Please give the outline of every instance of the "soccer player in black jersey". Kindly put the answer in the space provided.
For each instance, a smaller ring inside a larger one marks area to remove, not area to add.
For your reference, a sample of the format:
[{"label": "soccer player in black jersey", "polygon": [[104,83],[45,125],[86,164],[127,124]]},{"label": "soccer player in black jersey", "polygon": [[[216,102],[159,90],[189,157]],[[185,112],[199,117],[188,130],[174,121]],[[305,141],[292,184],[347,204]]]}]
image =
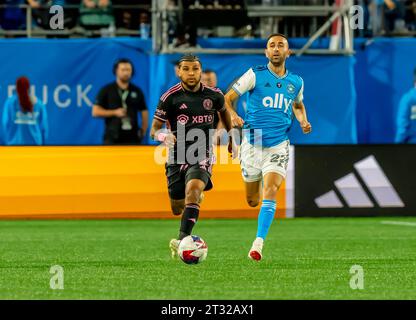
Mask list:
[{"label": "soccer player in black jersey", "polygon": [[[178,239],[171,239],[170,246],[173,258],[176,255],[180,240],[191,234],[193,228],[198,219],[200,203],[202,192],[212,189],[211,175],[212,171],[212,141],[214,113],[218,113],[228,132],[232,129],[231,116],[224,103],[224,96],[219,89],[205,86],[201,82],[202,65],[198,57],[191,55],[186,55],[181,58],[179,65],[179,77],[181,82],[171,88],[161,96],[152,124],[151,133],[152,138],[169,146],[169,159],[165,166],[172,211],[174,215],[182,215],[179,235]],[[161,130],[166,123],[167,133]]]}]

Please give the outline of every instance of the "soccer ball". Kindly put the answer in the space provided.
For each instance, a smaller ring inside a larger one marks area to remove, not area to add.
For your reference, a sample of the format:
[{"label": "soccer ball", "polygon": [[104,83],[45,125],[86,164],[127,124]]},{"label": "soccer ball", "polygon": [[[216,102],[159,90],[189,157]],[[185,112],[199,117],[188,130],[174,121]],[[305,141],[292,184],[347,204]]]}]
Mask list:
[{"label": "soccer ball", "polygon": [[200,263],[206,259],[208,251],[208,247],[204,240],[198,236],[194,235],[190,235],[182,239],[179,244],[178,253],[181,260],[187,264],[196,264]]}]

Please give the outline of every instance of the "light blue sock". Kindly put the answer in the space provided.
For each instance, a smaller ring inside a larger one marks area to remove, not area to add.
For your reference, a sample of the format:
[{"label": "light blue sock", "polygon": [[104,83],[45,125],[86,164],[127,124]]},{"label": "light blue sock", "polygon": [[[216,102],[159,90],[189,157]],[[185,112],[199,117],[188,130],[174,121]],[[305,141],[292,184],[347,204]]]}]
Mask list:
[{"label": "light blue sock", "polygon": [[259,237],[265,239],[268,233],[270,227],[274,218],[275,213],[276,209],[276,201],[272,200],[263,200],[261,208],[258,217],[258,224],[257,237]]}]

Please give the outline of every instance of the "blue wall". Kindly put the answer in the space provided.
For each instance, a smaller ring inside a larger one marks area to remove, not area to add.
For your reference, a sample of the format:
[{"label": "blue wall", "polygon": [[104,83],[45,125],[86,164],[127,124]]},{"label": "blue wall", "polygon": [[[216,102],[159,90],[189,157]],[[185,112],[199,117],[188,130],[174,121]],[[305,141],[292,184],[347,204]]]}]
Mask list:
[{"label": "blue wall", "polygon": [[0,113],[8,93],[9,87],[13,85],[18,77],[24,75],[28,77],[34,87],[36,96],[43,101],[46,100],[49,119],[50,133],[46,144],[55,145],[88,145],[101,144],[103,132],[103,120],[91,118],[91,106],[100,88],[104,85],[114,80],[112,69],[113,62],[120,57],[126,57],[132,59],[137,67],[134,82],[142,88],[145,93],[149,93],[149,56],[147,52],[152,48],[150,43],[137,40],[99,39],[95,40],[81,39],[62,40],[58,39],[26,39],[6,40],[2,39],[0,43],[0,58],[2,62],[0,66]]},{"label": "blue wall", "polygon": [[357,94],[357,117],[358,139],[359,143],[393,143],[396,130],[395,124],[397,111],[400,100],[404,93],[410,90],[413,85],[413,71],[416,67],[416,38],[400,38],[396,39],[380,38],[364,47],[364,42],[356,46],[356,53],[357,63],[355,69],[355,78]]},{"label": "blue wall", "polygon": [[[9,87],[14,84],[16,78],[22,75],[28,76],[36,88],[35,93],[41,99],[47,99],[51,133],[47,143],[55,145],[68,145],[101,144],[103,130],[103,120],[91,118],[91,106],[100,87],[113,80],[112,65],[117,58],[128,57],[134,61],[137,72],[132,81],[143,89],[152,115],[160,95],[177,81],[173,72],[173,63],[179,55],[155,55],[151,53],[151,42],[133,38],[111,38],[107,39],[16,39],[0,40],[0,61],[8,61],[0,65],[0,113],[7,95]],[[301,134],[296,122],[291,131],[292,143],[304,144],[357,143],[387,143],[393,141],[395,129],[394,125],[398,102],[402,94],[412,86],[412,71],[416,64],[416,39],[378,39],[361,50],[364,40],[357,40],[356,57],[317,56],[289,57],[288,68],[305,79],[305,102],[314,131],[308,136]],[[219,75],[219,86],[224,90],[250,66],[267,63],[263,55],[201,55],[204,67],[216,70]],[[249,47],[258,47],[262,45],[261,40],[239,42]],[[236,40],[224,39],[220,46],[237,47]],[[205,47],[218,45],[218,41],[202,40]],[[297,47],[303,43],[305,39],[297,39],[290,43]],[[317,46],[326,43],[325,39],[318,42]]]},{"label": "blue wall", "polygon": [[[313,132],[309,135],[303,135],[296,121],[293,126],[290,136],[292,142],[300,144],[313,143],[323,144],[338,143],[356,143],[355,108],[356,104],[354,82],[354,57],[304,57],[300,58],[290,57],[287,65],[290,70],[301,75],[305,81],[304,102],[308,109],[309,119],[313,126]],[[224,92],[230,84],[252,66],[267,63],[267,59],[263,56],[255,55],[200,55],[204,68],[214,69],[219,76],[219,86]],[[177,82],[173,73],[173,67],[172,62],[179,56],[167,55],[154,56],[151,63],[153,72],[150,81],[152,88],[150,99],[152,106],[156,105],[161,92],[167,90],[169,86]],[[337,74],[337,81],[333,80],[333,74]]]}]

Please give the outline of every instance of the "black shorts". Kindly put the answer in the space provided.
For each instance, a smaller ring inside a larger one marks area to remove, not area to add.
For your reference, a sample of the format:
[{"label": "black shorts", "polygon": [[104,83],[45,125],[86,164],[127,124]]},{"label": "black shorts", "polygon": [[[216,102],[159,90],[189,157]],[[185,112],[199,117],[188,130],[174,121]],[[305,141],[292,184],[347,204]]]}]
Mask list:
[{"label": "black shorts", "polygon": [[185,199],[185,189],[187,182],[193,179],[197,179],[201,180],[205,183],[205,187],[204,191],[212,190],[213,186],[211,179],[212,165],[210,163],[206,165],[194,164],[196,165],[176,164],[165,164],[165,173],[167,178],[169,197],[174,200],[180,200]]}]

